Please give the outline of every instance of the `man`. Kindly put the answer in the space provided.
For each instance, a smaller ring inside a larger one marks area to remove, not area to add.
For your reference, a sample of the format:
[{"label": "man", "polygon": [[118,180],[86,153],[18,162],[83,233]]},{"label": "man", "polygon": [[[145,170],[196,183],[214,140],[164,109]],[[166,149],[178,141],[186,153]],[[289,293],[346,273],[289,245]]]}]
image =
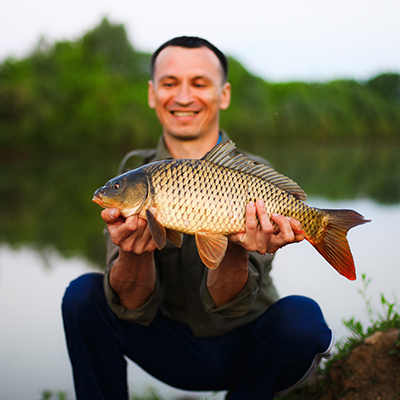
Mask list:
[{"label": "man", "polygon": [[[230,236],[226,255],[217,269],[209,271],[200,260],[192,236],[186,236],[180,249],[169,243],[162,251],[157,251],[145,220],[135,216],[124,219],[116,209],[104,209],[101,214],[107,226],[107,274],[87,274],[72,282],[64,297],[63,306],[64,325],[78,399],[128,399],[125,355],[155,377],[173,386],[189,390],[228,390],[227,399],[272,399],[275,393],[288,389],[303,379],[323,357],[329,354],[332,344],[332,333],[325,323],[318,305],[309,298],[291,296],[279,300],[270,276],[272,254],[282,246],[305,239],[299,221],[278,215],[270,216],[279,228],[275,232],[262,201],[248,203],[246,210],[246,231]],[[152,78],[149,84],[149,106],[155,110],[164,131],[156,151],[141,153],[147,162],[167,158],[200,158],[217,144],[229,140],[219,127],[219,111],[228,108],[232,89],[227,81],[227,62],[225,56],[204,38],[180,37],[165,43],[154,54],[152,60]],[[121,164],[121,172],[125,170],[130,154]]]}]

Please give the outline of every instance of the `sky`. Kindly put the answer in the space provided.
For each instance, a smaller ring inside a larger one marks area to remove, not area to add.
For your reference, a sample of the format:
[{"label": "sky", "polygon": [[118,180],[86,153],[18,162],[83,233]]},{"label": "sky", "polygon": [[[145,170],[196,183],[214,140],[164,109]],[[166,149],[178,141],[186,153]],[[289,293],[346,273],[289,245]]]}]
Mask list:
[{"label": "sky", "polygon": [[123,24],[134,47],[141,51],[152,52],[165,41],[173,37],[183,35],[195,35],[208,39],[228,55],[234,56],[251,72],[268,80],[278,82],[298,80],[311,81],[324,81],[338,79],[350,79],[365,80],[385,72],[400,72],[400,0],[249,0],[245,1],[229,0],[203,0],[199,1],[165,0],[71,0],[65,1],[43,0],[2,0],[0,18],[0,62],[9,56],[20,57],[29,55],[42,35],[50,43],[60,40],[75,40],[96,26],[106,17],[113,23]]}]

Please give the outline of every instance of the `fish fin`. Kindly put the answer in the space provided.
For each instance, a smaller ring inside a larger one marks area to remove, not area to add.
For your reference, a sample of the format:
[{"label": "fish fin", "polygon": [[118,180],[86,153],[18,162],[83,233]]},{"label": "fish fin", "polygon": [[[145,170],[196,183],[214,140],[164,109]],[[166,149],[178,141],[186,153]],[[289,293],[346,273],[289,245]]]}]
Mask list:
[{"label": "fish fin", "polygon": [[351,280],[356,280],[356,274],[353,257],[346,237],[348,230],[356,226],[369,222],[371,220],[367,220],[361,215],[355,211],[351,210],[329,210],[321,210],[328,214],[328,223],[325,229],[325,233],[322,240],[317,243],[308,239],[310,242],[323,257],[342,275]]},{"label": "fish fin", "polygon": [[175,245],[178,247],[181,247],[183,242],[183,234],[180,232],[170,229],[166,229],[166,235],[169,240]]},{"label": "fish fin", "polygon": [[272,168],[262,163],[252,160],[244,155],[240,154],[235,155],[236,146],[233,140],[216,146],[201,159],[215,164],[235,170],[254,175],[272,184],[289,193],[301,201],[306,201],[307,196],[303,189],[295,182],[284,175],[279,173]]},{"label": "fish fin", "polygon": [[146,217],[151,235],[156,245],[156,247],[160,250],[165,246],[166,242],[166,230],[156,218],[156,217],[148,208],[146,211]]},{"label": "fish fin", "polygon": [[226,236],[213,234],[205,232],[199,232],[195,234],[196,244],[200,257],[203,262],[208,268],[213,269],[217,268],[220,263],[225,255],[228,243],[228,239]]}]

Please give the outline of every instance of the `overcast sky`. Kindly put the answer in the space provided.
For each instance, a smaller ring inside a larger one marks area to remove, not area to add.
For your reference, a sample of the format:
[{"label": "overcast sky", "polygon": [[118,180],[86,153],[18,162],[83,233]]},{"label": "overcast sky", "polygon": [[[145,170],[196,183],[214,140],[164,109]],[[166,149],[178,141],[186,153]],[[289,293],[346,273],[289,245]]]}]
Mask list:
[{"label": "overcast sky", "polygon": [[74,40],[100,23],[104,15],[112,22],[124,24],[133,45],[139,50],[151,52],[163,42],[177,35],[193,35],[205,37],[227,54],[236,57],[252,72],[272,81],[308,80],[329,80],[341,78],[367,79],[383,72],[400,72],[400,0],[249,0],[245,1],[229,0],[157,0],[71,0],[65,1],[43,0],[2,0],[0,15],[0,61],[11,55],[18,57],[29,54],[42,34],[50,43],[57,40]]}]

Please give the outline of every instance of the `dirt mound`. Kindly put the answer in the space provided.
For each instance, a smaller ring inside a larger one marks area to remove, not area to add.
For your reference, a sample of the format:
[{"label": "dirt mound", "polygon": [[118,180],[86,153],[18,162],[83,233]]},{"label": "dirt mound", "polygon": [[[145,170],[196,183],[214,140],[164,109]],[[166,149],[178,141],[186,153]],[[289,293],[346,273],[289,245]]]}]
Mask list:
[{"label": "dirt mound", "polygon": [[346,357],[339,360],[332,367],[329,373],[328,381],[324,386],[320,400],[400,400],[400,358],[399,329],[392,329],[386,332],[377,332],[367,338]]}]

